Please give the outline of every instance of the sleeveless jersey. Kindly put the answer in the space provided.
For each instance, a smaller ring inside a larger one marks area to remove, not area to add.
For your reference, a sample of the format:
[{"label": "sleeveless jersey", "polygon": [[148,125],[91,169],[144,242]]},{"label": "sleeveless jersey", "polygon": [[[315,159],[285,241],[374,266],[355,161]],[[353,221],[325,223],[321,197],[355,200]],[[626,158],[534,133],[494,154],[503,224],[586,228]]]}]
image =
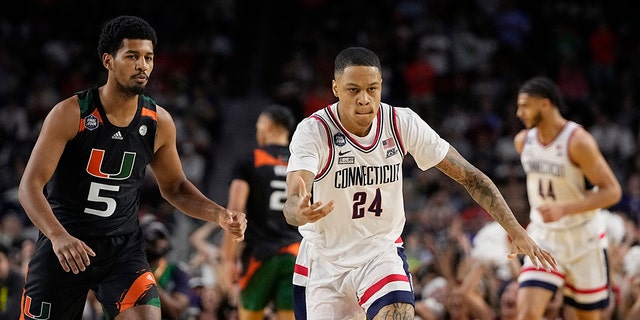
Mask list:
[{"label": "sleeveless jersey", "polygon": [[578,128],[579,124],[569,121],[550,144],[545,145],[541,144],[537,137],[538,129],[534,128],[527,131],[521,157],[521,161],[526,175],[528,199],[531,207],[530,216],[531,222],[547,228],[565,228],[578,225],[595,216],[596,211],[589,211],[577,214],[568,215],[554,222],[544,223],[539,212],[536,208],[544,203],[553,202],[560,202],[584,198],[586,191],[586,180],[581,170],[573,164],[569,156],[569,145],[572,134]]},{"label": "sleeveless jersey", "polygon": [[369,261],[390,247],[402,244],[400,237],[405,223],[402,180],[403,176],[402,165],[405,154],[410,151],[419,167],[425,170],[440,162],[446,154],[449,144],[438,136],[417,114],[407,108],[395,108],[382,103],[368,136],[360,137],[351,134],[343,127],[338,118],[338,102],[316,112],[301,122],[294,133],[290,147],[292,154],[287,171],[306,170],[316,174],[312,189],[313,201],[327,202],[334,200],[335,206],[333,211],[315,223],[309,223],[299,227],[299,231],[310,244],[309,256],[331,262],[334,266],[349,267],[361,266],[364,261]]},{"label": "sleeveless jersey", "polygon": [[138,228],[139,191],[143,183],[146,167],[153,158],[157,123],[156,106],[154,101],[143,95],[138,95],[138,109],[131,123],[126,127],[116,127],[109,122],[99,99],[97,87],[77,93],[81,112],[77,135],[67,143],[51,181],[47,185],[47,199],[57,218],[68,231],[75,236],[113,236],[131,233]]},{"label": "sleeveless jersey", "polygon": [[268,145],[261,148],[256,148],[233,168],[232,179],[238,179],[248,182],[250,189],[246,206],[247,219],[252,222],[247,225],[245,233],[246,248],[243,252],[259,260],[263,261],[277,253],[280,249],[297,242],[302,238],[296,227],[287,223],[282,211],[287,197],[286,188],[286,168],[290,153],[287,146]]}]

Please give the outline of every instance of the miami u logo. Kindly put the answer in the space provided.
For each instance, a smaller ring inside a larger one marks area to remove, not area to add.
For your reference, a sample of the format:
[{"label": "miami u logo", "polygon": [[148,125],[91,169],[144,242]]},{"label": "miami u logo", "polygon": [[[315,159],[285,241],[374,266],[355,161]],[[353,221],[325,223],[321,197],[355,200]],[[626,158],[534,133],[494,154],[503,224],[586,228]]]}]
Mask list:
[{"label": "miami u logo", "polygon": [[[91,202],[96,204],[91,208],[87,206],[84,210],[85,213],[91,214],[103,217],[110,217],[116,210],[117,202],[112,193],[120,191],[120,186],[94,182],[91,183],[87,197],[87,201]],[[132,174],[136,153],[132,152],[124,152],[119,172],[115,173],[106,173],[102,171],[102,167],[105,151],[98,149],[92,149],[90,157],[86,169],[89,174],[95,177],[113,180],[123,180],[129,178]],[[110,192],[105,194],[103,191]]]},{"label": "miami u logo", "polygon": [[101,169],[104,157],[105,151],[98,149],[92,149],[92,150],[87,166],[87,171],[90,175],[101,178],[116,180],[122,180],[126,179],[130,177],[132,172],[135,160],[136,154],[132,152],[124,152],[119,173],[103,173]]},{"label": "miami u logo", "polygon": [[47,302],[42,302],[40,306],[40,311],[38,315],[35,315],[31,313],[31,305],[32,301],[31,297],[27,296],[25,298],[25,304],[23,309],[24,311],[24,315],[32,319],[39,320],[47,320],[50,318],[51,308],[51,303]]}]

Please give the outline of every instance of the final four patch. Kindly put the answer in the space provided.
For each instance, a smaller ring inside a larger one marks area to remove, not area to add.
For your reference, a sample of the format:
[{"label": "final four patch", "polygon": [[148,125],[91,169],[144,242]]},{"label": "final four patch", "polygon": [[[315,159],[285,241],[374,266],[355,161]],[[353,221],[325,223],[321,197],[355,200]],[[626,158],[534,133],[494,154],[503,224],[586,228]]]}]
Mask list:
[{"label": "final four patch", "polygon": [[340,147],[344,146],[346,143],[346,137],[341,133],[336,133],[333,138],[334,140],[334,144]]},{"label": "final four patch", "polygon": [[99,124],[98,118],[95,116],[91,114],[84,118],[84,127],[90,131],[95,129],[98,128]]}]

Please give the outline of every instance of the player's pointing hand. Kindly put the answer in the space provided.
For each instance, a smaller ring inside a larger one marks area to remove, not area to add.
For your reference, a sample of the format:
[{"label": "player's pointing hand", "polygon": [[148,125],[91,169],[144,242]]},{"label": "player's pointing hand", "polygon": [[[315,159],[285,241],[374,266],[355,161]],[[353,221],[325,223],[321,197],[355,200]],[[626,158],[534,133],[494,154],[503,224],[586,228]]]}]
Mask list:
[{"label": "player's pointing hand", "polygon": [[311,197],[311,193],[308,193],[306,189],[306,185],[303,178],[299,176],[299,199],[298,208],[296,216],[301,223],[308,223],[317,221],[332,212],[334,208],[334,200],[331,201],[325,205],[320,201],[314,203],[310,203]]}]

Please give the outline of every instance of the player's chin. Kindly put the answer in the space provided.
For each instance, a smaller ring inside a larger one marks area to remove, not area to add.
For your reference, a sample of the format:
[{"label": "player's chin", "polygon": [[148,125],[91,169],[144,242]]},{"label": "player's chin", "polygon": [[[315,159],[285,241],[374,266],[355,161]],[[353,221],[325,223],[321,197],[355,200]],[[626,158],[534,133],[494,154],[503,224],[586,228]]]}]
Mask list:
[{"label": "player's chin", "polygon": [[372,122],[375,117],[375,114],[371,113],[366,113],[368,114],[356,114],[356,120],[358,123],[359,124],[364,126],[364,125],[368,126]]}]

